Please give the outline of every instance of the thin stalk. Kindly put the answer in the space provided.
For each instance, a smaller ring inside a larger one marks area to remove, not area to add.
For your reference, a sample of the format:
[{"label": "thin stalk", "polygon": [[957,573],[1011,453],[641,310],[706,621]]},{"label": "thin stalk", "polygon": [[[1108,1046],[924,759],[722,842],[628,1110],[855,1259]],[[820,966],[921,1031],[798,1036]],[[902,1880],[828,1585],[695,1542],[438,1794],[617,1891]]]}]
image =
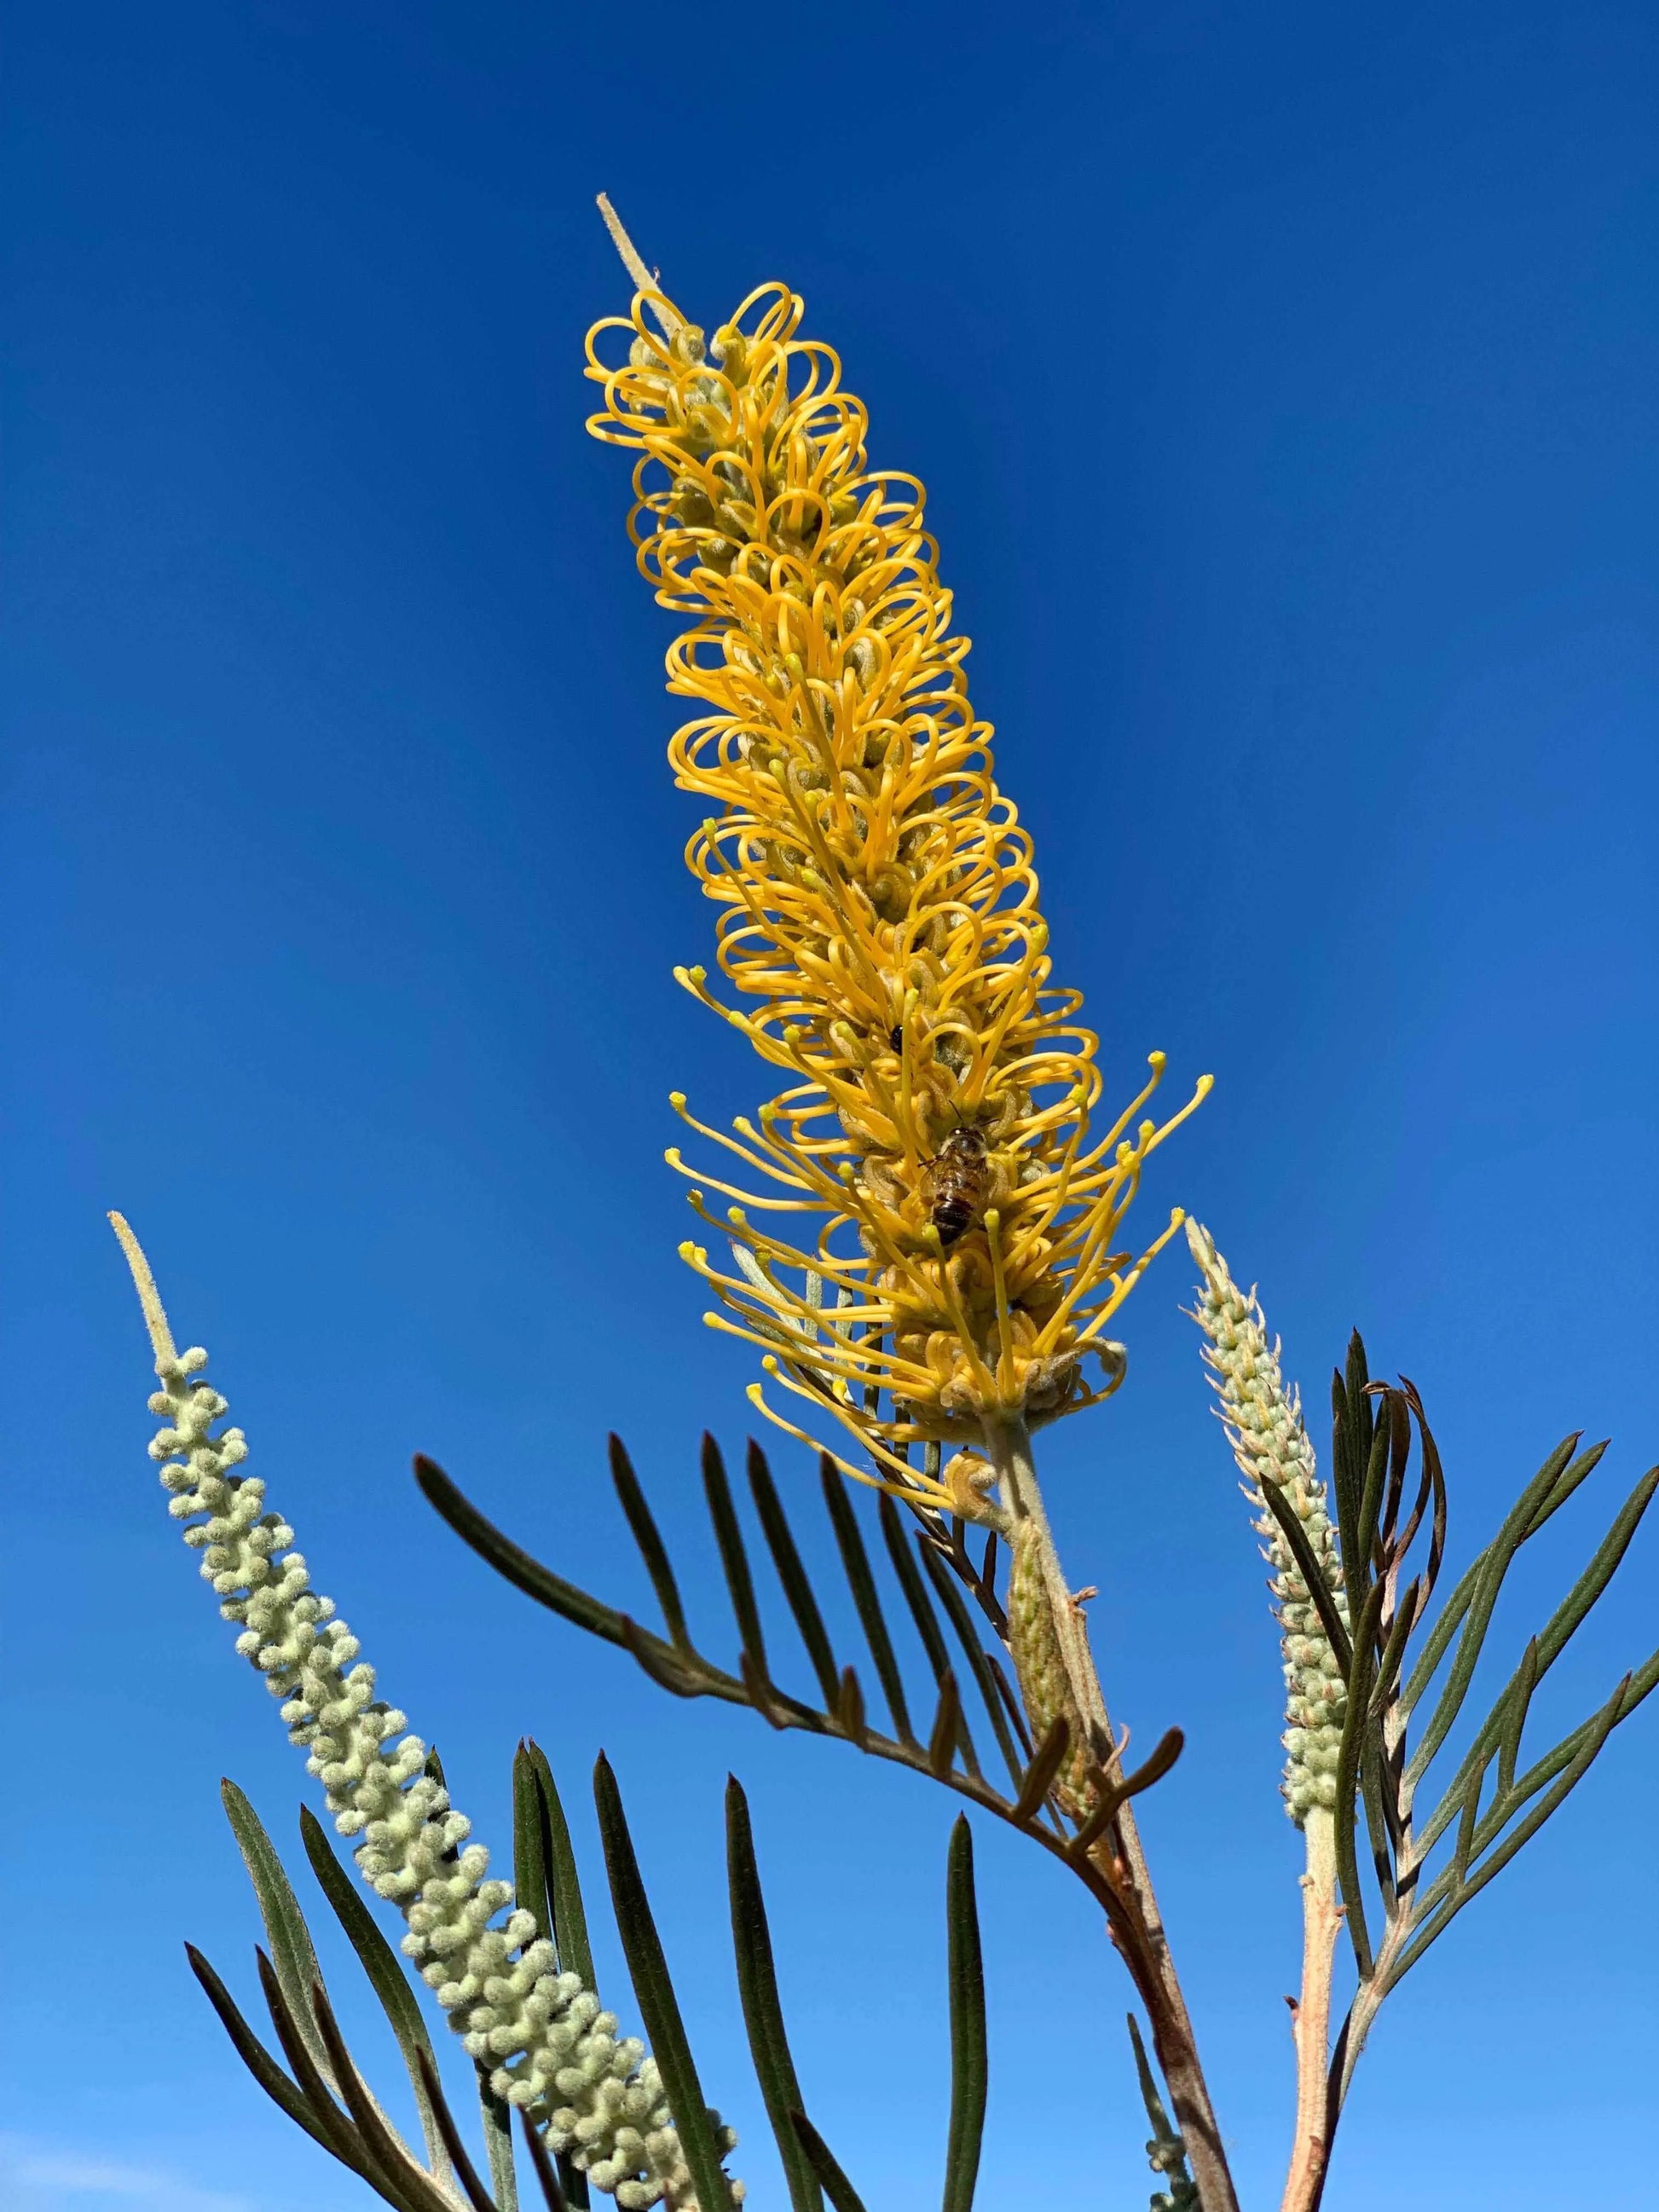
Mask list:
[{"label": "thin stalk", "polygon": [[1334,1949],[1343,1913],[1338,1900],[1334,1819],[1330,1810],[1317,1807],[1307,1815],[1304,1833],[1307,1869],[1302,1877],[1304,1936],[1300,1998],[1293,2008],[1292,2029],[1297,2063],[1297,2110],[1291,2155],[1280,2212],[1311,2212],[1318,2203],[1329,2151],[1328,2118],[1330,2008]]},{"label": "thin stalk", "polygon": [[[1198,2056],[1195,2038],[1159,1914],[1133,1814],[1126,1803],[1118,1811],[1094,1853],[1114,1887],[1122,1891],[1135,1923],[1133,1949],[1144,1954],[1146,1983],[1139,1990],[1151,2016],[1154,2045],[1203,2212],[1238,2212],[1238,2202],[1223,2148],[1220,2131]],[[1005,1415],[985,1422],[985,1439],[1008,1522],[1025,1523],[1035,1541],[1063,1664],[1078,1711],[1109,1746],[1115,1741],[1091,1654],[1082,1607],[1074,1601],[1058,1558],[1036,1478],[1028,1428],[1018,1415]],[[1104,1761],[1108,1781],[1121,1780],[1120,1762],[1114,1752]],[[1115,1928],[1112,1936],[1134,1972],[1136,1962]]]}]

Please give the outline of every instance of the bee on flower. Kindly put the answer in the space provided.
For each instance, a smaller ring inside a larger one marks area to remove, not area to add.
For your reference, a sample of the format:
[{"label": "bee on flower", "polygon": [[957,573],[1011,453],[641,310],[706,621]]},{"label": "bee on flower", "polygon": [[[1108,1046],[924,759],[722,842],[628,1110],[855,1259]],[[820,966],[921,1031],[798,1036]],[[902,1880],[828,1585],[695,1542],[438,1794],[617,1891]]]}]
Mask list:
[{"label": "bee on flower", "polygon": [[[587,374],[604,388],[593,434],[636,453],[630,537],[659,603],[689,619],[667,655],[670,691],[702,702],[669,745],[676,780],[709,807],[686,853],[690,868],[718,908],[715,960],[736,1006],[696,966],[676,974],[784,1075],[784,1088],[726,1133],[672,1102],[688,1125],[741,1164],[741,1180],[696,1173],[692,1205],[731,1249],[727,1263],[694,1242],[681,1249],[720,1303],[709,1322],[759,1346],[769,1376],[859,1439],[884,1485],[918,1502],[978,1514],[971,1448],[940,1474],[942,1447],[976,1445],[998,1419],[1040,1425],[1110,1395],[1125,1363],[1106,1326],[1181,1216],[1139,1253],[1121,1242],[1122,1222],[1151,1153],[1206,1092],[1209,1079],[1167,1123],[1138,1117],[1164,1072],[1155,1053],[1149,1083],[1099,1133],[1091,1125],[1103,1093],[1096,1035],[1080,1023],[1081,994],[1054,981],[1030,838],[994,777],[989,725],[975,714],[919,482],[869,465],[866,414],[828,346],[799,337],[803,301],[775,283],[753,292],[710,340],[652,285],[589,335]],[[750,1396],[779,1425],[817,1443],[754,1385]]]}]

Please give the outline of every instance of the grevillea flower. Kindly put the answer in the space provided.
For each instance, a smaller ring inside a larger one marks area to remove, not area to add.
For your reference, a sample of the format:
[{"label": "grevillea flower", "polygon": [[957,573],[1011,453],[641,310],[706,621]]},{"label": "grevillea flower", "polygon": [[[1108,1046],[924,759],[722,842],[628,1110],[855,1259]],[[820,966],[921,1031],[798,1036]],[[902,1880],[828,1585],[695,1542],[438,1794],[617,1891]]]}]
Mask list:
[{"label": "grevillea flower", "polygon": [[[266,1508],[264,1480],[239,1472],[248,1454],[242,1430],[222,1426],[228,1402],[202,1377],[208,1355],[200,1346],[177,1352],[146,1260],[123,1218],[111,1215],[136,1279],[155,1350],[159,1389],[148,1402],[163,1425],[149,1447],[187,1545],[203,1553],[201,1570],[239,1633],[235,1647],[263,1676],[343,1835],[357,1839],[355,1860],[364,1882],[401,1911],[408,1929],[401,1945],[497,2094],[541,2126],[546,2140],[628,2212],[698,2212],[698,2201],[654,2061],[573,1972],[564,1971],[531,1912],[515,1907],[513,1884],[489,1875],[489,1855],[428,1765],[427,1745],[406,1729],[405,1715],[376,1697],[375,1672],[330,1599],[314,1591],[291,1527]],[[741,2204],[744,2185],[732,2181],[730,2204]]]},{"label": "grevillea flower", "polygon": [[1314,1810],[1334,1808],[1338,1765],[1346,1708],[1346,1682],[1306,1582],[1277,1519],[1267,1510],[1263,1492],[1270,1486],[1291,1505],[1341,1621],[1348,1625],[1346,1594],[1324,1484],[1316,1476],[1315,1451],[1306,1432],[1298,1393],[1283,1382],[1279,1339],[1269,1340],[1258,1297],[1240,1291],[1206,1230],[1189,1220],[1186,1236],[1201,1279],[1194,1316],[1210,1341],[1204,1353],[1219,1401],[1217,1410],[1242,1474],[1245,1496],[1263,1509],[1253,1523],[1274,1574],[1270,1585],[1280,1627],[1287,1696],[1284,1796],[1291,1819],[1300,1829]]},{"label": "grevillea flower", "polygon": [[[1124,1367],[1105,1326],[1178,1220],[1139,1255],[1120,1246],[1122,1220],[1149,1155],[1209,1086],[1164,1125],[1136,1118],[1164,1068],[1100,1134],[1091,1125],[1103,1091],[1095,1035],[1079,1023],[1080,993],[1054,984],[1029,836],[994,779],[989,726],[975,714],[917,481],[869,466],[865,407],[842,387],[837,356],[798,336],[802,301],[775,284],[753,292],[711,342],[654,290],[589,335],[587,371],[605,392],[593,434],[638,453],[630,532],[659,603],[691,620],[668,653],[669,690],[706,703],[669,746],[676,780],[712,809],[688,845],[688,864],[716,905],[718,967],[752,1011],[723,1004],[701,967],[676,974],[788,1079],[787,1087],[728,1133],[706,1127],[674,1096],[682,1118],[742,1164],[741,1182],[699,1176],[693,1206],[732,1245],[729,1268],[693,1243],[682,1249],[725,1309],[709,1321],[761,1346],[769,1372],[865,1443],[890,1488],[963,1510],[973,1502],[936,1473],[942,1443],[975,1443],[999,1416],[1040,1423],[1109,1395]],[[707,1193],[734,1201],[721,1218]]]}]

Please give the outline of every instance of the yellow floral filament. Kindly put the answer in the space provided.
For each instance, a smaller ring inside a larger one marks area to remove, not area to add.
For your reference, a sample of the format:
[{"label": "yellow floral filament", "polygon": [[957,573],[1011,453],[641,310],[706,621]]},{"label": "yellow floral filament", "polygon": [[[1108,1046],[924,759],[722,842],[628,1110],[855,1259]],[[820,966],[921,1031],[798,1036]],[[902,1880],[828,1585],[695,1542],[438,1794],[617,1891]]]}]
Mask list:
[{"label": "yellow floral filament", "polygon": [[[692,1204],[732,1243],[738,1272],[726,1273],[694,1243],[681,1249],[725,1309],[710,1323],[759,1346],[767,1373],[846,1427],[872,1454],[883,1484],[920,1502],[956,1503],[942,1480],[908,1463],[912,1446],[981,1440],[988,1419],[1045,1421],[1108,1396],[1122,1376],[1122,1353],[1099,1334],[1170,1232],[1132,1262],[1116,1233],[1149,1155],[1206,1092],[1208,1077],[1172,1121],[1123,1134],[1163,1075],[1163,1055],[1152,1055],[1152,1079],[1103,1137],[1089,1143],[1089,1117],[1103,1093],[1095,1033],[1079,1024],[1080,994],[1054,985],[1029,837],[994,780],[989,726],[975,715],[917,481],[868,465],[865,407],[842,388],[837,356],[799,335],[802,301],[775,283],[753,292],[711,342],[653,289],[589,334],[587,373],[605,391],[593,434],[636,453],[630,535],[659,603],[690,620],[667,654],[670,690],[703,704],[669,744],[676,781],[710,805],[685,857],[718,912],[720,972],[752,1012],[723,1004],[701,967],[675,973],[792,1083],[730,1135],[699,1122],[677,1092],[675,1112],[773,1188],[769,1197],[702,1175]],[[784,1243],[747,1211],[820,1217],[811,1249]],[[815,1442],[753,1386],[755,1401],[789,1432]],[[704,1188],[737,1201],[721,1222],[705,1204]],[[1091,1352],[1105,1371],[1095,1388],[1083,1372]]]}]

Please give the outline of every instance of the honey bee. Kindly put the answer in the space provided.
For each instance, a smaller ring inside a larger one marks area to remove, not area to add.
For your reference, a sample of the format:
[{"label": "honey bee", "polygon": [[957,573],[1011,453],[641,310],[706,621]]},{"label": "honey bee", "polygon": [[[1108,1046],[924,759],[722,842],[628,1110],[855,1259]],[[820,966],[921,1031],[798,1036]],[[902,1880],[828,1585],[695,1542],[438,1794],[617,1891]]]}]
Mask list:
[{"label": "honey bee", "polygon": [[991,1176],[984,1134],[976,1127],[963,1124],[950,1130],[943,1140],[938,1155],[925,1165],[922,1188],[932,1224],[938,1231],[943,1246],[948,1249],[977,1221],[982,1212]]}]

